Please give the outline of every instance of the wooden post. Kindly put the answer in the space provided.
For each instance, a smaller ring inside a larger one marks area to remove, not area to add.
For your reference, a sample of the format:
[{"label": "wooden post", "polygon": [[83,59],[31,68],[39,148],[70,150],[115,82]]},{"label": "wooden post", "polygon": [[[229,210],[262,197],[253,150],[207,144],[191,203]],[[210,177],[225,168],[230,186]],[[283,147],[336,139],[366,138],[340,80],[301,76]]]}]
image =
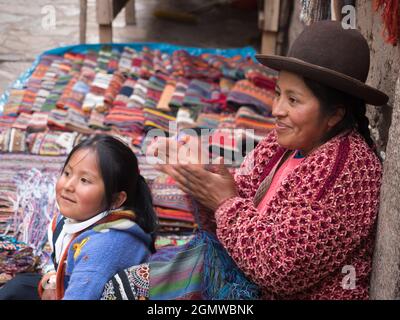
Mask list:
[{"label": "wooden post", "polygon": [[263,32],[262,37],[261,54],[276,54],[276,49],[277,33],[279,29],[280,2],[280,0],[264,0],[264,12],[263,10],[264,15],[262,19],[261,26]]},{"label": "wooden post", "polygon": [[332,0],[331,3],[331,20],[338,21],[339,21],[342,19],[342,15],[341,11],[343,6],[344,5],[343,0]]},{"label": "wooden post", "polygon": [[136,25],[135,5],[135,0],[129,0],[126,5],[125,8],[125,20],[127,25]]},{"label": "wooden post", "polygon": [[99,43],[111,43],[112,41],[112,24],[99,24]]},{"label": "wooden post", "polygon": [[398,77],[396,84],[391,126],[389,130],[389,137],[386,149],[386,157],[383,168],[383,177],[380,198],[380,207],[378,219],[377,232],[374,254],[373,267],[371,279],[370,299],[386,299],[391,300],[400,298],[400,197],[399,189],[400,181],[400,150],[398,142],[398,138],[400,134],[400,77]]},{"label": "wooden post", "polygon": [[99,43],[107,43],[112,42],[112,22],[125,5],[131,1],[125,0],[96,0],[96,8],[97,22],[99,25]]},{"label": "wooden post", "polygon": [[113,10],[113,0],[96,0],[96,12],[97,22],[99,26],[99,43],[105,43],[112,42],[112,32]]},{"label": "wooden post", "polygon": [[86,43],[86,37],[87,19],[87,0],[80,0],[80,34],[79,32],[80,38],[80,43],[82,44]]}]

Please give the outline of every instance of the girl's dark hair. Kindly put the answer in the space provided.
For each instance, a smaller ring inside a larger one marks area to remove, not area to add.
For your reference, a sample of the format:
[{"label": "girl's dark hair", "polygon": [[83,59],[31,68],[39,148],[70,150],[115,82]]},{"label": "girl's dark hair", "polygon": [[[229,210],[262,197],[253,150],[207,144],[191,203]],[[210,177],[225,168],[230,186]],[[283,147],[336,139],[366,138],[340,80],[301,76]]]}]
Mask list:
[{"label": "girl's dark hair", "polygon": [[137,223],[146,233],[153,233],[157,225],[157,219],[153,208],[151,192],[146,182],[139,172],[138,162],[136,157],[132,150],[123,142],[118,139],[108,135],[96,135],[80,143],[73,148],[67,158],[64,165],[63,171],[71,156],[77,151],[83,149],[91,149],[97,153],[98,160],[100,170],[105,186],[105,196],[106,210],[110,209],[117,193],[122,191],[126,192],[127,198],[122,205],[124,208],[134,210],[137,216]]},{"label": "girl's dark hair", "polygon": [[324,142],[325,142],[342,132],[348,129],[356,128],[363,137],[368,145],[376,152],[374,142],[371,137],[369,129],[369,121],[366,115],[366,105],[365,101],[341,91],[328,87],[310,79],[304,78],[305,85],[310,89],[320,102],[321,112],[323,116],[331,116],[339,108],[344,108],[345,113],[343,119],[334,127],[328,132],[324,138]]}]

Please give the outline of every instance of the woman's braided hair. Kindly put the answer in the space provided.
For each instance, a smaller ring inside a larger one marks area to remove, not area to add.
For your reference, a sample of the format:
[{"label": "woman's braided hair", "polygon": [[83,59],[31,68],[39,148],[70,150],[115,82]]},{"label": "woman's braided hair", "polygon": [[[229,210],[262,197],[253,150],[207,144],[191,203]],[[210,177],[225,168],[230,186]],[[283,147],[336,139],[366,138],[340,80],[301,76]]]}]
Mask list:
[{"label": "woman's braided hair", "polygon": [[361,99],[350,95],[341,91],[328,87],[310,79],[304,78],[305,85],[310,89],[320,102],[322,116],[331,116],[339,108],[344,108],[345,112],[343,119],[325,135],[324,143],[325,142],[347,129],[351,129],[355,128],[363,137],[368,145],[376,152],[375,144],[371,136],[369,128],[369,120],[366,114],[366,103]]}]

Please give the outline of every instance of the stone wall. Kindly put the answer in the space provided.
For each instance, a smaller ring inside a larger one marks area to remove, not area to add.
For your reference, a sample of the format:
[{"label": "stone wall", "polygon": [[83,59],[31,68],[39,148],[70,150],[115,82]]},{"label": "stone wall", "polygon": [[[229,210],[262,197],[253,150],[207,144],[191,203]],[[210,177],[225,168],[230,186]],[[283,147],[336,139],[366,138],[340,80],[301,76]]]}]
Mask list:
[{"label": "stone wall", "polygon": [[358,0],[356,5],[357,27],[366,38],[371,49],[371,65],[367,84],[375,87],[386,93],[390,98],[388,106],[379,108],[368,106],[368,118],[369,116],[373,136],[378,145],[378,150],[383,152],[386,150],[386,146],[388,139],[388,134],[391,121],[392,108],[394,100],[395,86],[400,66],[400,51],[398,46],[393,46],[385,42],[382,32],[383,28],[383,23],[379,12],[375,12],[372,7],[372,1],[368,0]]},{"label": "stone wall", "polygon": [[398,46],[393,46],[385,42],[382,33],[383,25],[380,13],[373,10],[371,0],[357,0],[357,26],[367,39],[371,50],[371,64],[368,84],[378,88],[386,93],[390,99],[387,106],[379,108],[368,108],[368,115],[371,121],[372,130],[380,150],[385,152],[384,170],[380,201],[380,209],[378,218],[376,242],[370,293],[371,299],[400,299],[400,194],[399,190],[400,180],[400,147],[398,142],[400,134],[400,79],[398,74],[400,67],[400,50]]}]

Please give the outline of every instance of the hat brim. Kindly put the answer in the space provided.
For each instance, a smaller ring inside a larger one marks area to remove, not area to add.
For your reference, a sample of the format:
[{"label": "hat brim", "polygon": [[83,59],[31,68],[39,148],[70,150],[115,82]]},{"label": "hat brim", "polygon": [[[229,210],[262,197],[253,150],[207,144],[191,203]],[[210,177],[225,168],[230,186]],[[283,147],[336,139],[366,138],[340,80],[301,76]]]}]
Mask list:
[{"label": "hat brim", "polygon": [[256,59],[262,64],[272,69],[279,71],[283,70],[295,73],[309,79],[317,81],[327,86],[337,89],[364,100],[366,103],[378,106],[386,104],[389,99],[386,94],[358,80],[341,73],[319,66],[306,62],[296,58],[272,55],[256,55]]}]

